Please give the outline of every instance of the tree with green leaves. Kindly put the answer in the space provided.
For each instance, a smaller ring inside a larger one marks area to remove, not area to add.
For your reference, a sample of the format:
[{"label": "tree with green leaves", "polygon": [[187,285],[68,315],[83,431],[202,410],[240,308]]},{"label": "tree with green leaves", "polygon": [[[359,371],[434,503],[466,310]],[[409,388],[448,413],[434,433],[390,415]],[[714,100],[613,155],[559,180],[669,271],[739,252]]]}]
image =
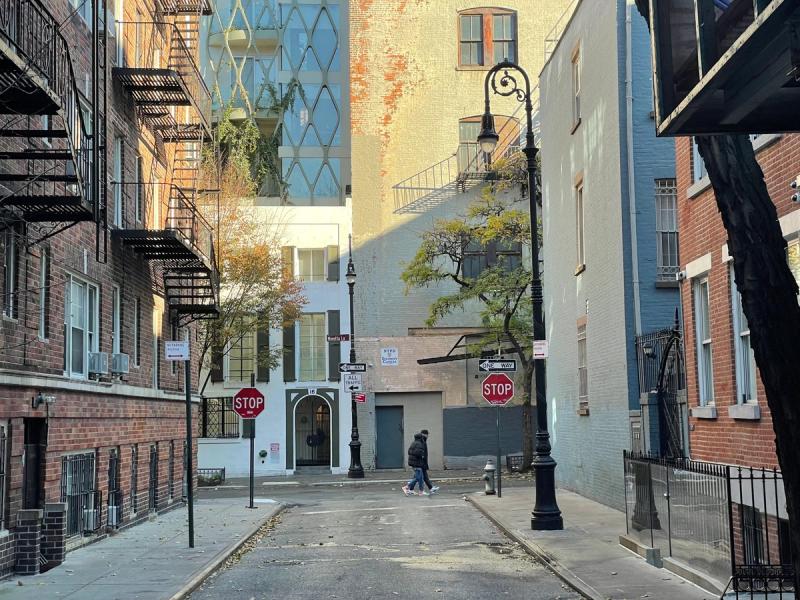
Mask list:
[{"label": "tree with green leaves", "polygon": [[[449,315],[458,312],[476,313],[486,331],[477,343],[470,344],[468,354],[475,357],[500,346],[512,348],[521,365],[523,422],[523,468],[528,469],[533,459],[532,394],[534,363],[532,353],[532,305],[530,291],[532,277],[529,262],[531,240],[530,215],[528,211],[526,159],[520,152],[495,162],[489,175],[490,182],[482,188],[480,197],[469,206],[465,214],[448,219],[437,220],[430,230],[423,232],[420,247],[402,274],[407,294],[418,288],[439,286],[445,291],[430,307],[426,324],[432,327]],[[477,268],[474,258],[482,253],[491,258]]]}]

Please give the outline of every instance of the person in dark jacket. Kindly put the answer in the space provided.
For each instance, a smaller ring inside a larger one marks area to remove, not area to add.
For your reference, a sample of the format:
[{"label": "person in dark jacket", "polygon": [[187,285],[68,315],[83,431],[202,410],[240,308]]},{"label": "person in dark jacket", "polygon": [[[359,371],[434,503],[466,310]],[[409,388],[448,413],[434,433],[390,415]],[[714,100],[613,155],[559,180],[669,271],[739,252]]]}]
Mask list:
[{"label": "person in dark jacket", "polygon": [[424,437],[422,433],[418,433],[414,435],[414,440],[408,450],[408,465],[414,469],[414,476],[402,489],[403,493],[407,496],[413,495],[416,484],[419,483],[419,495],[423,495],[424,478],[423,477],[423,467],[425,464],[425,448]]},{"label": "person in dark jacket", "polygon": [[429,467],[428,460],[428,456],[427,439],[429,435],[429,431],[426,429],[424,429],[420,432],[423,436],[424,451],[425,453],[424,457],[423,474],[423,478],[424,482],[428,489],[431,494],[436,492],[439,490],[439,486],[433,485],[428,475]]}]

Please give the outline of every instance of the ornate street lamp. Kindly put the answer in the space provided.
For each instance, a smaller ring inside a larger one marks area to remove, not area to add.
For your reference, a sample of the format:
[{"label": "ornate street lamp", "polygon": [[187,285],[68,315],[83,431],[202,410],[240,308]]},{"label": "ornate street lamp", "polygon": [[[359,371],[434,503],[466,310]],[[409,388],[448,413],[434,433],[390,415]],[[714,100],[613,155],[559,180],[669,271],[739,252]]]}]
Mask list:
[{"label": "ornate street lamp", "polygon": [[[524,104],[527,121],[526,144],[524,150],[527,160],[528,187],[532,245],[532,281],[531,288],[533,311],[533,342],[546,340],[543,317],[543,289],[539,268],[539,242],[537,220],[535,161],[537,150],[534,144],[532,106],[530,81],[527,74],[521,67],[509,61],[503,61],[492,68],[487,74],[485,81],[485,110],[481,123],[481,130],[477,140],[483,152],[490,153],[494,151],[499,141],[499,136],[495,129],[493,116],[490,109],[490,86],[494,94],[507,97],[512,96]],[[556,499],[554,474],[556,463],[552,456],[547,421],[545,358],[534,358],[537,426],[535,453],[532,465],[535,474],[536,497],[530,525],[535,530],[563,530],[563,520]],[[520,74],[524,81],[524,89],[515,75]]]},{"label": "ornate street lamp", "polygon": [[[364,478],[364,472],[360,457],[361,444],[359,437],[357,418],[357,406],[354,398],[354,394],[350,392],[351,410],[351,419],[352,425],[350,446],[350,465],[348,471],[348,478]],[[354,287],[356,280],[356,274],[352,260],[352,249],[351,247],[345,277],[349,290],[350,334],[350,345],[349,362],[355,364],[356,360],[354,330]]]}]

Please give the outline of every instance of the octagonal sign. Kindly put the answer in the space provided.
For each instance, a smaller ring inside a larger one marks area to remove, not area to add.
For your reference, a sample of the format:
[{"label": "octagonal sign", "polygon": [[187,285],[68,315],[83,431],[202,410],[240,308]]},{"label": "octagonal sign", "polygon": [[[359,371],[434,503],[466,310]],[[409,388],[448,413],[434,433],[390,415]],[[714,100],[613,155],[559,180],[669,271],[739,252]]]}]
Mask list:
[{"label": "octagonal sign", "polygon": [[484,400],[493,405],[502,406],[508,403],[514,396],[514,381],[504,373],[492,373],[483,380],[481,387],[482,396]]},{"label": "octagonal sign", "polygon": [[234,412],[244,419],[254,419],[265,409],[265,398],[263,394],[255,388],[250,387],[241,389],[234,397],[232,403]]}]

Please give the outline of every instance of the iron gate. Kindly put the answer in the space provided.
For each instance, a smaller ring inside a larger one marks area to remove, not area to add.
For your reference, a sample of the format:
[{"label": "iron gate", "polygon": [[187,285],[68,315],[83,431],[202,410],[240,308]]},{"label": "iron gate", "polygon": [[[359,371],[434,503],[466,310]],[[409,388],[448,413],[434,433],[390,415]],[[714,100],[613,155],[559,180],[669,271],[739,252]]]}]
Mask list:
[{"label": "iron gate", "polygon": [[131,515],[135,515],[138,510],[138,446],[134,444],[131,448],[131,470],[130,474],[131,484],[130,489],[131,503],[131,507],[130,509]]},{"label": "iron gate", "polygon": [[109,527],[118,527],[122,520],[122,514],[123,498],[120,477],[120,457],[118,449],[112,449],[109,454],[108,473],[108,509],[107,519]]},{"label": "iron gate", "polygon": [[330,466],[330,410],[326,401],[320,397],[314,396],[302,400],[296,410],[296,434],[297,456],[296,462],[297,466]]},{"label": "iron gate", "polygon": [[85,454],[67,455],[62,458],[61,493],[61,502],[65,502],[67,506],[66,519],[66,532],[67,536],[81,535],[85,532],[93,532],[99,528],[102,505],[98,503],[99,493],[96,489],[95,454],[90,452]]},{"label": "iron gate", "polygon": [[158,444],[154,444],[150,446],[149,469],[149,475],[148,504],[149,510],[153,511],[157,509],[158,497]]},{"label": "iron gate", "polygon": [[175,448],[174,441],[170,441],[169,447],[168,462],[168,497],[171,502],[174,497],[174,478]]}]

